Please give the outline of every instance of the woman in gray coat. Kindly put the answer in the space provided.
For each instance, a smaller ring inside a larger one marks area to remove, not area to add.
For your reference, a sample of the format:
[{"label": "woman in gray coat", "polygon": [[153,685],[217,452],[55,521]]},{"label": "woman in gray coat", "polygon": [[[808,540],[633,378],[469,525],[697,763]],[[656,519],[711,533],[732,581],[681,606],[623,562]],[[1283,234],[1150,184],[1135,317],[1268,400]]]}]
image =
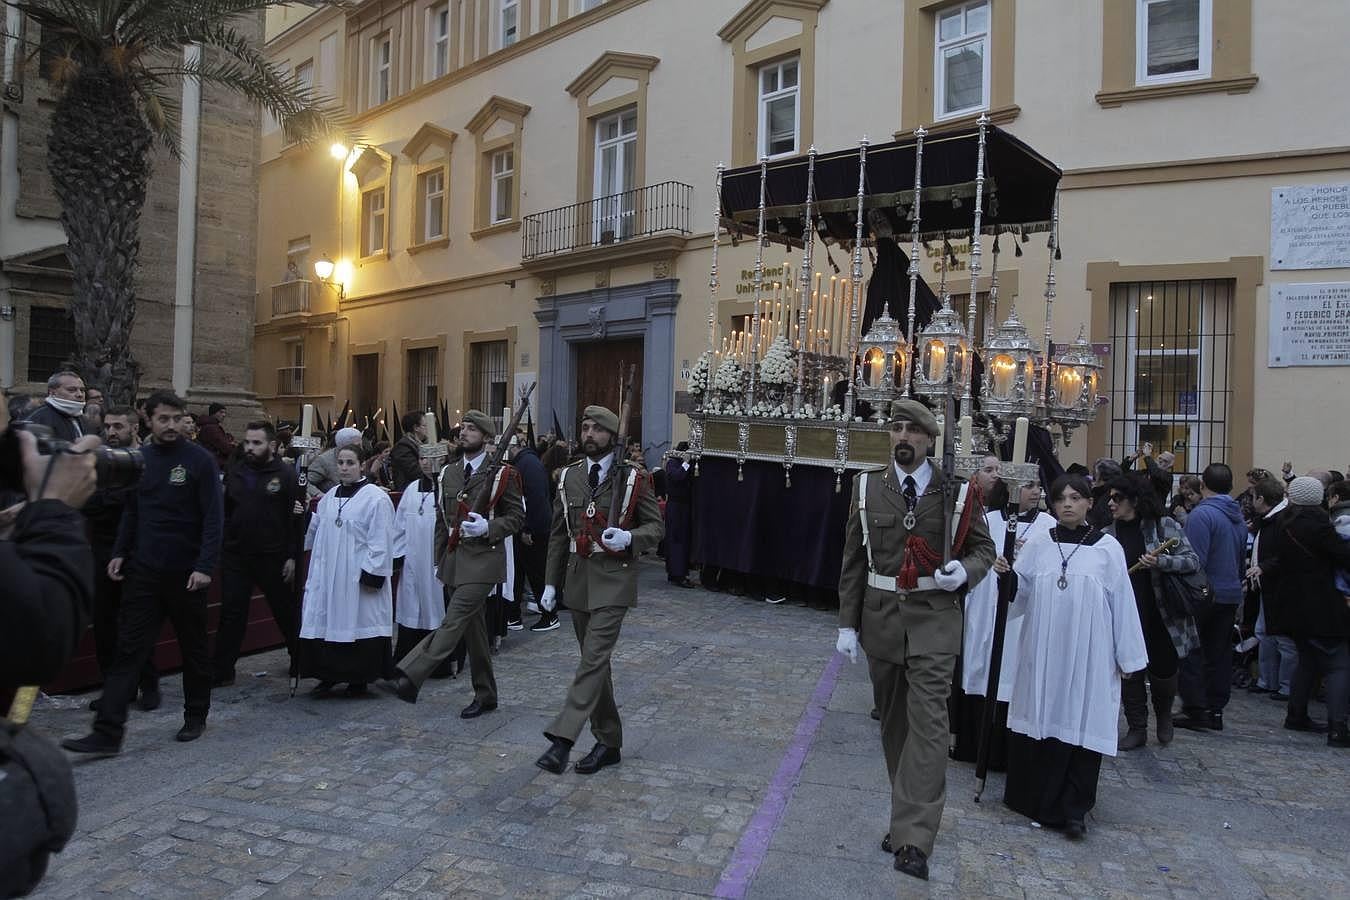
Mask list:
[{"label": "woman in gray coat", "polygon": [[[1106,497],[1113,520],[1104,530],[1116,538],[1124,550],[1149,658],[1147,677],[1152,686],[1152,699],[1156,720],[1156,733],[1159,744],[1168,745],[1174,737],[1171,710],[1176,693],[1179,663],[1199,642],[1195,623],[1188,611],[1171,601],[1162,584],[1163,573],[1183,575],[1199,571],[1200,561],[1177,522],[1162,514],[1161,505],[1151,483],[1141,474],[1126,474],[1110,481]],[[1118,742],[1119,751],[1141,748],[1147,741],[1148,695],[1143,671],[1124,678],[1122,685],[1122,703],[1129,730]],[[1157,551],[1162,543],[1175,539],[1178,543],[1165,554]]]}]

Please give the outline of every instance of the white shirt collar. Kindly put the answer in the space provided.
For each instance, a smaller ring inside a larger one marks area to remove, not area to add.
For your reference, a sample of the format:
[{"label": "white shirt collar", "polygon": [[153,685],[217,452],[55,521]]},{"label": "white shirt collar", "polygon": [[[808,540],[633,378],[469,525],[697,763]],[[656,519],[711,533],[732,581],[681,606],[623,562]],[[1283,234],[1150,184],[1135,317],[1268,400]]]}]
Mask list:
[{"label": "white shirt collar", "polygon": [[897,484],[903,487],[905,477],[913,477],[916,488],[916,496],[923,496],[931,481],[933,467],[925,460],[924,464],[920,466],[912,473],[906,473],[896,462],[892,463],[897,480]]},{"label": "white shirt collar", "polygon": [[485,462],[486,450],[481,450],[474,458],[465,458],[464,464],[471,466],[473,473],[477,473]]},{"label": "white shirt collar", "polygon": [[600,459],[596,461],[587,458],[585,464],[585,470],[588,476],[593,464],[598,461],[600,466],[599,481],[602,482],[607,478],[614,456],[612,452],[606,454]]}]

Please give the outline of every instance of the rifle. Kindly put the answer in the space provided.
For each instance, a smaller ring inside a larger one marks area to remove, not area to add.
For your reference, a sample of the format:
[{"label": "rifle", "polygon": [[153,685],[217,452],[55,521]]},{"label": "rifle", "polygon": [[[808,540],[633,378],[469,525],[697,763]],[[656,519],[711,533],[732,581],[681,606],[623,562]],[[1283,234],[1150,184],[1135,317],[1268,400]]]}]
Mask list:
[{"label": "rifle", "polygon": [[449,529],[446,552],[454,551],[460,539],[462,523],[473,513],[481,515],[487,512],[492,499],[492,486],[497,472],[502,466],[509,441],[509,435],[513,435],[528,407],[528,400],[538,382],[532,382],[521,393],[519,404],[510,422],[500,435],[496,446],[486,462],[461,489],[458,498],[453,523]]},{"label": "rifle", "polygon": [[942,565],[944,569],[951,560],[956,493],[959,490],[955,482],[955,394],[952,354],[948,353],[946,364],[946,383],[947,387],[943,411],[943,437],[941,470],[943,475],[942,486],[943,512],[942,550]]},{"label": "rifle", "polygon": [[628,464],[626,457],[627,438],[632,410],[632,400],[635,388],[636,364],[631,364],[623,390],[619,418],[619,433],[615,436],[614,460],[611,466],[611,483],[613,487],[609,514],[606,521],[609,526],[622,527],[624,495],[623,487],[626,481]]}]

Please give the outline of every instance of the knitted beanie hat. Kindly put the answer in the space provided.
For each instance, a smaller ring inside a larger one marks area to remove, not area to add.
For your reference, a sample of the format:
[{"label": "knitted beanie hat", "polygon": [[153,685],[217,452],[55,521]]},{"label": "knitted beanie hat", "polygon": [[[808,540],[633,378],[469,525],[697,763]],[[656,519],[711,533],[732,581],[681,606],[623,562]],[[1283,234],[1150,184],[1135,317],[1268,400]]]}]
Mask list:
[{"label": "knitted beanie hat", "polygon": [[1309,476],[1299,476],[1289,483],[1287,491],[1287,498],[1292,505],[1305,506],[1321,506],[1324,500],[1325,488],[1319,479]]}]

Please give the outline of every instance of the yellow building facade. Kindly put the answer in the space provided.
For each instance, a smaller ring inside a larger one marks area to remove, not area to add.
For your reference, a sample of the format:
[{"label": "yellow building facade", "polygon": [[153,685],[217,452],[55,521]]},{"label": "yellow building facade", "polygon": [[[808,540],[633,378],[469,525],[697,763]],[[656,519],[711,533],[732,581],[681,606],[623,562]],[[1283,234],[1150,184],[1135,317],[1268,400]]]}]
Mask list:
[{"label": "yellow building facade", "polygon": [[[637,426],[651,460],[684,436],[683,379],[708,344],[709,313],[725,330],[749,310],[754,242],[721,243],[719,296],[709,299],[715,167],[826,150],[968,125],[982,112],[1061,167],[1062,251],[1052,325],[1055,341],[1071,341],[1083,325],[1104,351],[1106,406],[1061,454],[1065,463],[1130,452],[1142,442],[1175,449],[1185,471],[1222,459],[1239,469],[1292,459],[1297,469],[1340,467],[1350,425],[1320,407],[1346,383],[1333,336],[1295,335],[1323,350],[1293,360],[1284,315],[1350,284],[1350,247],[1335,198],[1350,176],[1350,148],[1339,116],[1338,35],[1350,30],[1350,8],[1333,0],[1300,2],[1296,18],[1276,0],[967,0],[758,0],[745,4],[707,0],[369,0],[341,11],[279,12],[269,24],[268,56],[348,107],[357,137],[344,148],[287,146],[274,124],[262,129],[254,389],[271,414],[296,419],[300,403],[355,410],[482,407],[499,416],[521,385],[537,379],[535,422],[573,427],[585,403],[617,401],[620,364],[639,364],[643,389]],[[999,320],[1013,302],[1034,336],[1042,334],[1047,257],[1044,235],[999,255]],[[816,269],[848,273],[847,250],[816,248]],[[962,310],[970,274],[958,266],[948,277]],[[923,277],[935,282],[937,252],[923,259]],[[980,291],[987,291],[990,247],[986,239]],[[799,259],[769,250],[771,267]],[[318,261],[334,263],[326,281],[315,275]]]}]

